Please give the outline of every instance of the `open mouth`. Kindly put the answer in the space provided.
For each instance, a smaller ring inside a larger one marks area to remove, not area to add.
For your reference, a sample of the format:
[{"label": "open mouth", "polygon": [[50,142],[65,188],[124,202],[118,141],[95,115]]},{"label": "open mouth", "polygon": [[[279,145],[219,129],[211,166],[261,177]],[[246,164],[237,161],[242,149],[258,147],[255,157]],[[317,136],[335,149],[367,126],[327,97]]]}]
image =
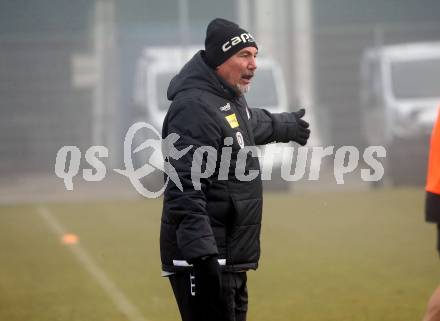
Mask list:
[{"label": "open mouth", "polygon": [[250,82],[253,77],[253,75],[251,74],[249,75],[243,75],[242,78],[245,82],[250,83]]}]

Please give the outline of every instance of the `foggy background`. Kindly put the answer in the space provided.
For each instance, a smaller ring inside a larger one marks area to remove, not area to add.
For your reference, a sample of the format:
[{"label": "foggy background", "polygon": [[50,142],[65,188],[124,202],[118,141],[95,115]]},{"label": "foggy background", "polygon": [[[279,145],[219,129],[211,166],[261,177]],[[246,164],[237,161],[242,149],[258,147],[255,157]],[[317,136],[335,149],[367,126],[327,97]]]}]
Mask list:
[{"label": "foggy background", "polygon": [[[63,145],[76,145],[81,151],[83,160],[79,173],[74,180],[76,186],[85,186],[88,197],[92,193],[110,193],[113,188],[131,195],[133,191],[126,178],[117,176],[112,169],[123,167],[123,141],[127,128],[137,120],[149,121],[144,106],[135,106],[134,96],[137,62],[145,47],[203,45],[207,23],[216,16],[234,20],[252,33],[258,41],[260,56],[273,58],[281,65],[288,96],[289,110],[297,110],[300,106],[307,108],[315,145],[330,146],[354,145],[362,151],[368,144],[362,132],[361,109],[361,58],[366,49],[401,43],[435,41],[440,39],[440,2],[433,0],[353,1],[349,0],[253,1],[176,0],[150,1],[131,0],[123,1],[100,0],[92,1],[11,1],[5,0],[0,3],[0,170],[1,180],[0,195],[4,201],[35,196],[39,193],[53,198],[77,195],[79,187],[73,192],[65,191],[63,181],[54,175],[55,154]],[[109,158],[104,160],[107,167],[107,176],[102,182],[84,182],[81,176],[82,168],[91,167],[84,163],[84,153],[91,145],[103,145],[109,147]],[[413,175],[400,181],[405,185],[423,185],[428,137],[415,138],[412,154],[420,154]],[[339,188],[323,169],[321,184],[312,184],[311,188]],[[352,175],[354,186],[370,187],[361,183],[358,175]],[[402,168],[397,176],[414,171]],[[307,186],[308,182],[297,182],[297,186]],[[387,166],[385,175],[391,170]]]}]

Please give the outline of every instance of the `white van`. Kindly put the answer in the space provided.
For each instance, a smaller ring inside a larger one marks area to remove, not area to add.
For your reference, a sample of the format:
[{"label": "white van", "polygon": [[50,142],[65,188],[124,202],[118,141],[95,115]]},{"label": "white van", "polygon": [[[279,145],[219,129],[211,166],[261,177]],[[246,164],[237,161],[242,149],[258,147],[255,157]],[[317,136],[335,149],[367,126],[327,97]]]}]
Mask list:
[{"label": "white van", "polygon": [[[162,127],[162,124],[170,104],[166,96],[168,86],[172,78],[178,73],[181,68],[202,46],[192,46],[183,48],[175,47],[146,47],[143,52],[137,63],[135,83],[134,99],[136,107],[139,121],[146,121],[150,123],[160,132]],[[288,112],[288,102],[284,79],[281,68],[273,59],[262,57],[258,57],[257,64],[257,71],[252,83],[251,89],[246,95],[246,99],[250,107],[263,108],[275,113],[284,112]],[[281,164],[281,157],[269,157],[269,155],[274,155],[282,144],[272,144],[261,147],[262,153],[260,159],[261,166],[266,162],[274,162],[274,168],[279,168]],[[263,166],[266,168],[270,168],[270,166]]]},{"label": "white van", "polygon": [[[436,118],[438,108],[440,104],[440,42],[432,43],[412,43],[386,46],[369,49],[363,55],[361,66],[361,113],[364,137],[369,145],[382,145],[387,148],[389,173],[393,174],[393,170],[399,167],[398,162],[412,163],[413,168],[404,168],[398,173],[394,171],[396,175],[406,175],[415,169],[417,158],[422,165],[426,160],[427,139]],[[392,181],[399,177],[390,177]],[[408,162],[409,158],[413,162]]]}]

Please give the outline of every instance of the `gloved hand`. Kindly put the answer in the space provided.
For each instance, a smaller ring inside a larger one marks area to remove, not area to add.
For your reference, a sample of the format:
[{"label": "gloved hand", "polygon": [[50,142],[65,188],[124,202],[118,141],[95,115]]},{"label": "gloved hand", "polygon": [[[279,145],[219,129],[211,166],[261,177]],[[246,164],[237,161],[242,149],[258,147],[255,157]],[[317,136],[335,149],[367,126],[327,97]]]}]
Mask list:
[{"label": "gloved hand", "polygon": [[208,298],[217,298],[220,296],[222,289],[221,275],[221,271],[220,266],[217,260],[217,256],[208,256],[210,257],[200,258],[193,260],[194,271],[195,281],[195,290],[196,296]]},{"label": "gloved hand", "polygon": [[307,143],[307,141],[310,135],[309,123],[302,119],[302,118],[305,114],[305,109],[300,109],[299,111],[291,113],[295,116],[295,117],[297,124],[297,133],[295,138],[294,139],[296,142],[303,146]]}]

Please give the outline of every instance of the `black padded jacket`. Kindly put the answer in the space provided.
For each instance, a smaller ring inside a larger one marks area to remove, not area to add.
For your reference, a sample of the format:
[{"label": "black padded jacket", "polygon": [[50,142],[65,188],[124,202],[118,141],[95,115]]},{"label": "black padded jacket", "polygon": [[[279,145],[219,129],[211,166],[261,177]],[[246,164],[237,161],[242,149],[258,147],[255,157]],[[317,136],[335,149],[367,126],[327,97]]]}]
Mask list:
[{"label": "black padded jacket", "polygon": [[[259,162],[256,154],[249,150],[256,146],[274,142],[289,142],[296,136],[296,117],[291,113],[283,113],[273,114],[263,109],[249,108],[243,95],[239,95],[229,86],[205,63],[202,50],[191,59],[171,81],[167,94],[172,103],[164,120],[162,133],[163,139],[174,132],[180,136],[174,145],[179,151],[191,146],[193,147],[180,159],[169,159],[169,164],[173,166],[180,179],[182,190],[170,179],[164,193],[160,238],[160,250],[163,271],[174,272],[190,269],[190,261],[201,257],[215,255],[226,263],[221,267],[227,271],[240,271],[257,268],[260,255],[260,235],[262,215],[262,186]],[[206,154],[203,163],[197,163],[205,169],[211,160],[212,175],[200,178],[200,189],[193,187],[191,168],[194,160],[195,150],[201,146],[210,146],[212,153]],[[245,161],[239,164],[236,159],[240,151],[248,153]],[[230,152],[230,166],[220,166],[222,156],[227,158]],[[244,174],[239,180],[236,174],[236,169]]]}]

